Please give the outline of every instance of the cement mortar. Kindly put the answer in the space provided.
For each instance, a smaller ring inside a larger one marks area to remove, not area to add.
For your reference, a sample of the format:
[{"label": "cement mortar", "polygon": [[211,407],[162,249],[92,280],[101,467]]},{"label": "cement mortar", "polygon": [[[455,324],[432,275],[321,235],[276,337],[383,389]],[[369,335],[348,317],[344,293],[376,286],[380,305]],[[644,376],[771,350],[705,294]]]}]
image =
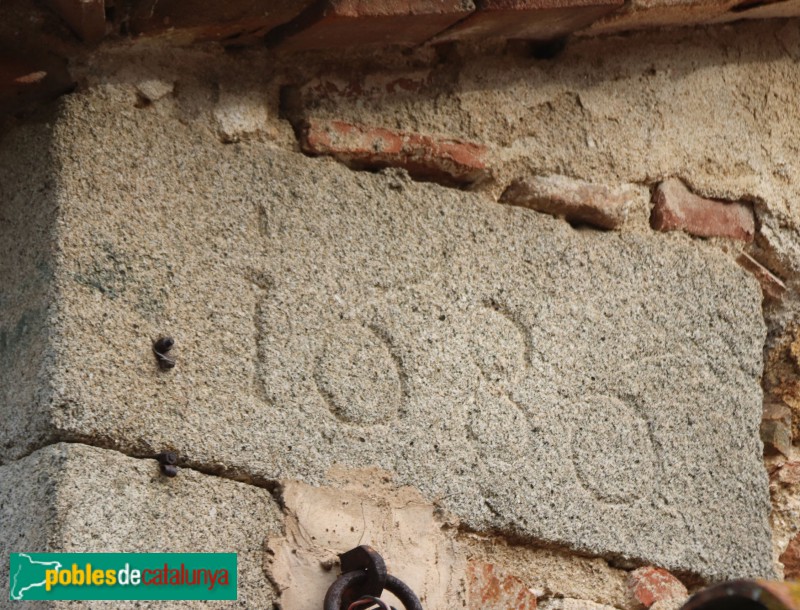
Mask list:
[{"label": "cement mortar", "polygon": [[[800,181],[800,113],[795,102],[800,94],[800,21],[794,19],[700,28],[669,29],[616,36],[570,40],[563,53],[550,60],[537,60],[516,47],[499,54],[465,46],[455,48],[411,90],[374,91],[368,87],[374,80],[396,81],[402,74],[389,75],[375,69],[365,75],[351,69],[321,72],[319,78],[351,93],[341,96],[319,96],[320,87],[311,88],[304,110],[308,115],[461,138],[492,146],[495,183],[488,186],[495,199],[515,177],[557,174],[605,184],[635,183],[649,185],[676,175],[703,196],[756,201],[761,225],[759,239],[760,257],[784,277],[800,271]],[[360,87],[370,94],[355,95]],[[355,80],[359,87],[344,85]]]},{"label": "cement mortar", "polygon": [[466,533],[459,536],[459,541],[470,559],[478,559],[497,566],[521,579],[541,599],[556,597],[576,598],[628,610],[639,610],[639,605],[631,596],[627,585],[628,571],[612,567],[603,558],[586,558],[556,550],[532,548],[528,546],[507,544],[492,537]]},{"label": "cement mortar", "polygon": [[[116,452],[83,445],[62,443],[46,447],[21,460],[0,467],[0,590],[8,592],[8,552],[238,552],[238,600],[234,602],[203,602],[203,608],[271,608],[276,597],[264,570],[264,546],[268,538],[281,534],[282,526],[280,511],[267,490],[184,469],[173,480],[161,475],[157,461],[130,458]],[[118,602],[113,602],[113,608],[187,608],[186,602]],[[50,608],[87,608],[86,602],[31,602],[29,607]],[[16,607],[15,603],[2,599],[0,607]]]},{"label": "cement mortar", "polygon": [[[56,285],[60,295],[53,372],[56,400],[45,432],[143,454],[174,447],[186,463],[250,480],[296,479],[321,484],[331,466],[383,468],[455,513],[469,529],[496,530],[593,554],[626,558],[716,577],[770,575],[769,508],[759,440],[761,349],[765,335],[757,283],[717,250],[679,235],[586,232],[527,210],[494,204],[479,195],[409,181],[402,173],[356,174],[337,164],[284,152],[259,139],[224,145],[213,130],[172,114],[171,100],[143,106],[134,87],[108,85],[66,98],[52,135],[60,202]],[[161,333],[175,337],[176,369],[159,371],[150,345]],[[19,440],[28,416],[8,422]]]}]

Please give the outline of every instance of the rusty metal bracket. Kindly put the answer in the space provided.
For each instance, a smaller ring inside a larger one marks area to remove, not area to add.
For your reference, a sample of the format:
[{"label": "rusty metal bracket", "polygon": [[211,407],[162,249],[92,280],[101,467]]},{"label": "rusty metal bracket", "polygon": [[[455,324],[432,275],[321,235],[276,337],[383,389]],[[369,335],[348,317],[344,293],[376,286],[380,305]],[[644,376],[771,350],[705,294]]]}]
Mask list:
[{"label": "rusty metal bracket", "polygon": [[360,595],[379,597],[385,586],[387,571],[385,563],[381,555],[371,547],[366,545],[362,545],[339,555],[342,573],[364,570],[366,574],[366,580],[361,587]]},{"label": "rusty metal bracket", "polygon": [[347,610],[362,598],[379,598],[384,590],[394,594],[407,610],[423,610],[418,597],[407,585],[395,577],[387,573],[385,563],[380,554],[369,546],[362,545],[340,555],[342,574],[327,591],[324,602],[324,610]]}]

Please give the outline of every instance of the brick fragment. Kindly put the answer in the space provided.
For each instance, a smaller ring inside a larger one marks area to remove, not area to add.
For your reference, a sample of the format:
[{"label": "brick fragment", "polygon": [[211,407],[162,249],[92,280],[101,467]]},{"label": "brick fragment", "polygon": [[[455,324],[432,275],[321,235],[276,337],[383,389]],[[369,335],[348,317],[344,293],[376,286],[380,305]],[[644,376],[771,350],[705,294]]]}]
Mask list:
[{"label": "brick fragment", "polygon": [[628,578],[628,585],[630,593],[634,600],[646,608],[651,608],[658,602],[664,602],[674,600],[683,600],[688,597],[688,592],[685,586],[667,570],[651,566],[647,566],[633,571]]},{"label": "brick fragment", "polygon": [[477,0],[478,10],[467,18],[436,38],[433,42],[443,42],[480,39],[491,37],[510,39],[539,40],[550,40],[561,37],[589,25],[601,17],[624,5],[624,0]]},{"label": "brick fragment", "polygon": [[770,481],[773,482],[785,485],[795,485],[800,483],[800,462],[794,461],[790,461],[778,466],[774,471],[770,472]]},{"label": "brick fragment", "polygon": [[702,198],[690,192],[683,183],[676,179],[669,179],[659,184],[654,197],[654,206],[651,217],[651,228],[661,231],[681,230],[690,234],[703,237],[726,237],[748,242],[752,241],[755,233],[755,223],[753,211],[749,205],[743,202],[729,202]]},{"label": "brick fragment", "polygon": [[416,46],[430,39],[470,14],[476,8],[471,0],[326,0],[269,38],[270,42],[281,50],[298,51],[317,49],[341,49],[359,46],[382,45]]},{"label": "brick fragment", "polygon": [[789,542],[789,544],[778,560],[784,565],[784,579],[800,579],[800,533]]},{"label": "brick fragment", "polygon": [[769,403],[764,406],[760,431],[762,441],[764,445],[764,452],[768,455],[774,455],[778,453],[788,456],[792,446],[792,411],[788,406],[778,403]]},{"label": "brick fragment", "polygon": [[492,564],[479,561],[470,561],[467,568],[468,590],[468,610],[535,610],[537,606],[537,599],[534,593],[517,577],[505,573]]},{"label": "brick fragment", "polygon": [[377,169],[387,167],[403,167],[415,178],[449,184],[469,184],[486,178],[490,175],[485,162],[486,146],[457,140],[353,124],[342,121],[327,121],[311,119],[302,130],[300,141],[303,151],[312,155],[330,155],[354,169]]},{"label": "brick fragment", "polygon": [[786,284],[751,256],[746,253],[741,253],[737,260],[738,264],[748,271],[753,274],[761,286],[762,292],[765,298],[772,300],[778,300],[786,293]]},{"label": "brick fragment", "polygon": [[13,79],[15,83],[25,85],[38,83],[48,76],[46,71],[36,71]]},{"label": "brick fragment", "polygon": [[565,217],[569,222],[580,222],[606,229],[615,229],[623,225],[628,217],[635,203],[636,192],[631,187],[614,187],[586,182],[564,176],[555,175],[551,176],[535,176],[530,178],[517,180],[508,187],[500,198],[500,202],[526,207],[555,216]]}]

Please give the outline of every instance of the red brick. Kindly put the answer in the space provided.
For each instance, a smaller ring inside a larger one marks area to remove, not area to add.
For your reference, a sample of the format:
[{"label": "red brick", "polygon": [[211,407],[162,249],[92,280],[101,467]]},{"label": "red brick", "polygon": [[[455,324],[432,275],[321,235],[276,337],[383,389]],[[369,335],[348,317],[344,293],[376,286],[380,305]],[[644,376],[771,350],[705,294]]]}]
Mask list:
[{"label": "red brick", "polygon": [[691,193],[678,179],[669,179],[659,185],[654,196],[654,206],[651,217],[651,225],[655,230],[664,231],[681,230],[690,234],[703,237],[726,237],[749,242],[753,240],[755,232],[755,222],[753,212],[750,206],[743,202],[729,202],[703,198]]},{"label": "red brick", "polygon": [[628,577],[628,586],[632,597],[646,608],[650,608],[657,602],[671,600],[681,600],[689,596],[685,586],[667,570],[651,566],[635,569]]},{"label": "red brick", "polygon": [[325,0],[318,9],[309,11],[274,36],[270,42],[282,50],[295,51],[318,49],[341,49],[359,46],[387,45],[415,46],[428,40],[470,14],[475,9],[472,0]]},{"label": "red brick", "polygon": [[478,10],[468,18],[436,38],[434,42],[442,42],[458,40],[484,39],[488,37],[501,37],[507,39],[548,40],[561,37],[587,26],[606,14],[625,5],[623,0],[477,0]]},{"label": "red brick", "polygon": [[800,579],[800,533],[790,541],[786,549],[779,558],[779,561],[784,564],[784,579]]},{"label": "red brick", "polygon": [[448,184],[467,184],[487,178],[489,173],[484,160],[487,150],[484,146],[462,141],[359,125],[340,121],[324,121],[312,119],[308,121],[301,134],[301,147],[307,154],[332,156],[354,169],[377,169],[385,167],[398,167],[406,169],[412,177]]},{"label": "red brick", "polygon": [[619,228],[627,219],[634,203],[636,194],[631,188],[614,188],[604,185],[590,183],[563,176],[535,176],[530,178],[517,180],[508,187],[500,198],[501,202],[525,207],[556,216],[564,217],[571,222],[580,222],[607,229]]},{"label": "red brick", "polygon": [[315,0],[230,0],[211,2],[207,0],[136,0],[131,13],[130,26],[133,33],[153,35],[168,32],[190,41],[197,40],[232,41],[244,36],[255,38],[261,36],[297,17],[305,9],[313,4]]},{"label": "red brick", "polygon": [[106,30],[105,7],[105,0],[50,0],[49,3],[51,7],[82,40],[91,43],[99,42],[105,35]]},{"label": "red brick", "polygon": [[506,574],[491,564],[478,561],[470,561],[467,568],[468,590],[468,599],[467,610],[535,610],[537,606],[537,599],[533,592],[518,578],[512,575]]},{"label": "red brick", "polygon": [[737,260],[738,264],[755,276],[761,286],[762,292],[765,298],[773,300],[778,300],[786,293],[786,285],[777,277],[755,259],[746,253],[741,253]]}]

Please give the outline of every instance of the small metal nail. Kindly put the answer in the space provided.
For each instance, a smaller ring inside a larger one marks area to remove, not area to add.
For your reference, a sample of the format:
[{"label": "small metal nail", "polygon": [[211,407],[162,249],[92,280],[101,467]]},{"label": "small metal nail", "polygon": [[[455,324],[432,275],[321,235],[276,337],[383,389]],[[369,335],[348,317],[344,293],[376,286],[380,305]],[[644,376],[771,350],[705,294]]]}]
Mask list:
[{"label": "small metal nail", "polygon": [[167,355],[174,345],[174,338],[167,336],[162,336],[153,343],[153,351],[159,365],[162,370],[167,370],[175,367],[176,364],[175,359]]},{"label": "small metal nail", "polygon": [[172,451],[165,451],[158,454],[156,458],[160,464],[161,472],[168,477],[175,477],[178,472],[177,466],[178,456],[176,452]]}]

